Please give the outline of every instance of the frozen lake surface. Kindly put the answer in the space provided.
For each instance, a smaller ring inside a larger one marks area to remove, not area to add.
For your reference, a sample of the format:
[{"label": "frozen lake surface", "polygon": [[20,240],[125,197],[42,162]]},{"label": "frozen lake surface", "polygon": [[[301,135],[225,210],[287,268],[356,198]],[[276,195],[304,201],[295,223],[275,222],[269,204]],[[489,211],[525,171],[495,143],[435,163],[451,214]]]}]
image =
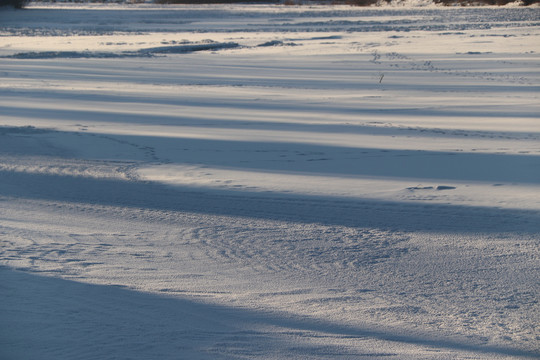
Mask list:
[{"label": "frozen lake surface", "polygon": [[24,11],[0,9],[0,359],[372,359],[524,359],[540,357],[540,66],[540,7],[459,8],[242,5],[189,6],[60,4],[36,3]]}]

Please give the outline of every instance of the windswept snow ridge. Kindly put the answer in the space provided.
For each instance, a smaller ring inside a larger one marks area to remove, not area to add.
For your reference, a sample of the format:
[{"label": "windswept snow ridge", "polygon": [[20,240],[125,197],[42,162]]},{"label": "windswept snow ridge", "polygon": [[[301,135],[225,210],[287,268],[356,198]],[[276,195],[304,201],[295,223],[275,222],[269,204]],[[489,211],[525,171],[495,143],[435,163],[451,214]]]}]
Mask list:
[{"label": "windswept snow ridge", "polygon": [[540,289],[540,36],[537,8],[442,8],[250,5],[162,6],[147,4],[35,4],[25,11],[0,11],[0,359],[43,359],[291,359],[529,359],[539,357]]},{"label": "windswept snow ridge", "polygon": [[8,58],[23,59],[44,59],[67,58],[113,58],[136,57],[148,57],[165,54],[182,54],[200,51],[213,51],[223,49],[230,49],[240,46],[236,43],[215,43],[211,41],[197,44],[188,44],[169,46],[165,46],[150,48],[146,48],[136,51],[126,51],[118,53],[111,52],[69,51],[54,51],[32,52],[23,52],[8,56],[5,56]]}]

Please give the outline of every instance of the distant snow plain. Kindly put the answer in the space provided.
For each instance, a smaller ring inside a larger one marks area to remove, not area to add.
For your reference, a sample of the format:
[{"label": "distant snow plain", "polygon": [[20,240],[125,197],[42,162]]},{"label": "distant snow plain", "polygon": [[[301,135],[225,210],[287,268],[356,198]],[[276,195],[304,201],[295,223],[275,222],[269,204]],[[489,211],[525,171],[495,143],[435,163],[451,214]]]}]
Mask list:
[{"label": "distant snow plain", "polygon": [[456,8],[397,6],[380,7],[248,5],[179,6],[33,3],[24,11],[0,10],[0,359],[526,359],[540,356],[540,65],[540,11],[538,7]]}]

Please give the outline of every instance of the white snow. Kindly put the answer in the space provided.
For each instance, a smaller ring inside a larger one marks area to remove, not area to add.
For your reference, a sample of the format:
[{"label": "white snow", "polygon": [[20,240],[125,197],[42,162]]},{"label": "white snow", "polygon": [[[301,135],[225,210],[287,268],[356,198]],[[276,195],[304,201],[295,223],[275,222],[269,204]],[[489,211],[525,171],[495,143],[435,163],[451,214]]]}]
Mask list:
[{"label": "white snow", "polygon": [[538,7],[482,7],[456,8],[397,6],[362,8],[344,6],[88,4],[32,3],[26,11],[0,9],[0,359],[293,359],[464,359],[539,358],[540,194],[540,13]]}]

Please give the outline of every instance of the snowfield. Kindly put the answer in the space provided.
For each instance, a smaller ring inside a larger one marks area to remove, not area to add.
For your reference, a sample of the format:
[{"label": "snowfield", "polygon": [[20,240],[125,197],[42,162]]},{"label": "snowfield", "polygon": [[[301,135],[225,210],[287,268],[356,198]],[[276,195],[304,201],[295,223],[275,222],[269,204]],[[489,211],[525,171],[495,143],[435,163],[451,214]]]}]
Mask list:
[{"label": "snowfield", "polygon": [[529,359],[540,357],[540,9],[536,7],[460,8],[390,6],[380,7],[245,5],[180,6],[33,3],[24,11],[0,9],[0,359]]}]

